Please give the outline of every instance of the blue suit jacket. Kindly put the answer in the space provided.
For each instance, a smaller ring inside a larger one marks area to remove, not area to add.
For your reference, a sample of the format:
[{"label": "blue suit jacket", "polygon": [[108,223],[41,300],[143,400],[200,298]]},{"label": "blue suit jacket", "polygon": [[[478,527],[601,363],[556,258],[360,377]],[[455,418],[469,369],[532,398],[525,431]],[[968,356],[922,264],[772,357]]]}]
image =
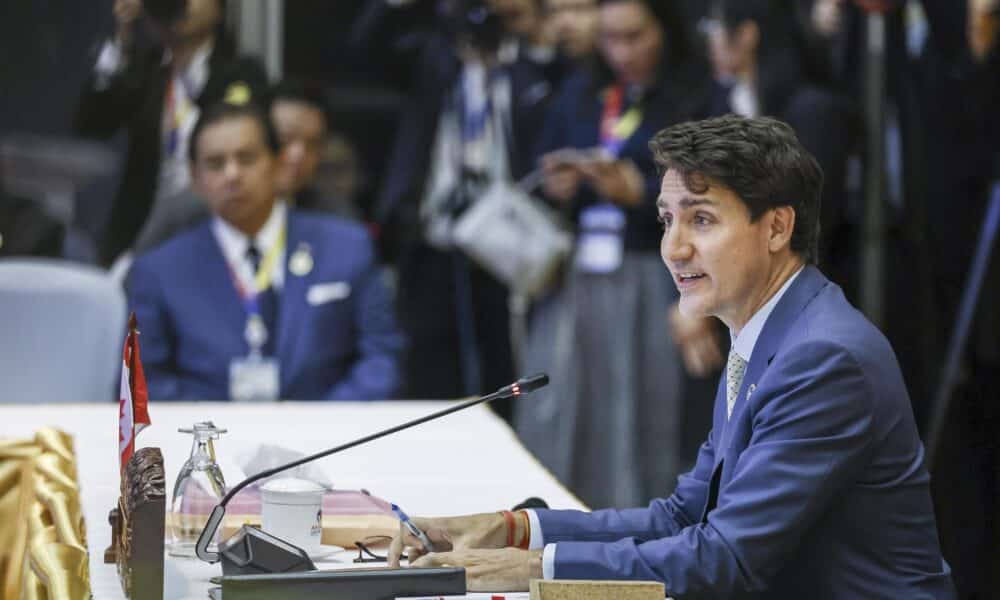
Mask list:
[{"label": "blue suit jacket", "polygon": [[538,511],[545,544],[556,542],[555,578],[660,580],[673,597],[735,598],[740,597],[809,598],[953,598],[949,570],[940,553],[924,455],[895,355],[883,335],[846,301],[840,289],[810,265],[794,281],[768,318],[754,349],[731,419],[727,423],[724,379],[715,398],[714,426],[691,473],[680,476],[673,496],[652,501],[647,508],[597,511]]},{"label": "blue suit jacket", "polygon": [[[377,272],[368,235],[362,227],[331,217],[288,210],[285,278],[279,297],[276,355],[280,362],[280,397],[303,400],[324,399],[366,400],[391,397],[399,385],[398,357],[403,342],[395,323],[390,296]],[[142,357],[151,399],[224,399],[228,397],[228,371],[231,360],[248,355],[244,334],[246,310],[232,282],[224,257],[208,221],[174,238],[135,261],[127,285],[130,306],[136,313],[141,334]],[[347,297],[316,304],[307,302],[308,291],[313,285],[340,282],[349,285]],[[302,277],[287,270],[287,260],[300,248],[309,248],[315,266]]]}]

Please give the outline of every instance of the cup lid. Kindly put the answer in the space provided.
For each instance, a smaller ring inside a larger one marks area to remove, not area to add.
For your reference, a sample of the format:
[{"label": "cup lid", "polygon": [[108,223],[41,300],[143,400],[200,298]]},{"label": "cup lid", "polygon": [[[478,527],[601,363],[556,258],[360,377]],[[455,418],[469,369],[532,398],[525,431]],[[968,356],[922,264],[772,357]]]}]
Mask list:
[{"label": "cup lid", "polygon": [[315,502],[317,497],[321,498],[327,488],[313,481],[299,478],[290,477],[272,480],[261,486],[262,495],[264,500],[270,500],[285,503],[308,503]]}]

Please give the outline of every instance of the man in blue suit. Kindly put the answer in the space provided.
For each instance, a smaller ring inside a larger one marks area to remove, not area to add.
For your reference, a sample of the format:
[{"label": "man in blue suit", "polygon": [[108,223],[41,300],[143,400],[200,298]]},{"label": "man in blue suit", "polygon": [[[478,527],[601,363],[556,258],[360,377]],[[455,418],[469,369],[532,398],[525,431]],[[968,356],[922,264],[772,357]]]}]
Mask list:
[{"label": "man in blue suit", "polygon": [[951,574],[940,553],[923,451],[897,361],[887,341],[814,266],[822,174],[814,158],[802,148],[789,126],[772,119],[729,116],[674,126],[659,133],[650,146],[664,173],[657,209],[664,228],[660,252],[681,294],[680,309],[688,315],[715,315],[729,327],[734,343],[717,395],[713,427],[692,471],[680,477],[671,497],[653,500],[646,508],[592,512],[547,510],[415,521],[442,552],[427,554],[419,542],[403,530],[392,545],[391,559],[409,545],[411,565],[465,565],[473,589],[525,589],[529,578],[658,580],[674,598],[802,598],[952,598]]},{"label": "man in blue suit", "polygon": [[398,355],[403,342],[396,328],[390,296],[377,271],[370,241],[365,229],[340,219],[295,211],[276,198],[274,188],[278,142],[269,120],[256,106],[221,104],[206,109],[191,134],[190,163],[194,188],[207,202],[214,217],[136,260],[128,280],[129,301],[138,318],[151,399],[224,399],[241,390],[251,397],[267,396],[305,400],[364,400],[391,397],[399,383]]}]

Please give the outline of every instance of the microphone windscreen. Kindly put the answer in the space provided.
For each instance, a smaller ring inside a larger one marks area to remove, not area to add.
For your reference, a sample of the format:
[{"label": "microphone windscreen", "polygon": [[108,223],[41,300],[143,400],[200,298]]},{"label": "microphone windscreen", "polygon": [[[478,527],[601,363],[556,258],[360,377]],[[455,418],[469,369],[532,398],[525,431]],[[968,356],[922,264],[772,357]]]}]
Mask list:
[{"label": "microphone windscreen", "polygon": [[534,375],[520,379],[517,383],[521,394],[526,394],[546,386],[549,382],[549,378],[547,374],[543,373],[539,373]]},{"label": "microphone windscreen", "polygon": [[536,497],[530,497],[515,506],[511,509],[514,511],[525,509],[546,509],[550,507],[543,499]]}]

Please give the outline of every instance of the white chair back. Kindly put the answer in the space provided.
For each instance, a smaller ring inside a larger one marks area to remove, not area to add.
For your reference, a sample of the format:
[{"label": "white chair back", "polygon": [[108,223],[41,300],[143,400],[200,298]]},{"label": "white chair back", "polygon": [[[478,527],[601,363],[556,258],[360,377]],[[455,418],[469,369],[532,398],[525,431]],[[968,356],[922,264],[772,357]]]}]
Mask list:
[{"label": "white chair back", "polygon": [[110,401],[116,399],[126,324],[126,302],[123,290],[105,271],[73,262],[41,259],[0,259],[0,403],[40,403]]}]

